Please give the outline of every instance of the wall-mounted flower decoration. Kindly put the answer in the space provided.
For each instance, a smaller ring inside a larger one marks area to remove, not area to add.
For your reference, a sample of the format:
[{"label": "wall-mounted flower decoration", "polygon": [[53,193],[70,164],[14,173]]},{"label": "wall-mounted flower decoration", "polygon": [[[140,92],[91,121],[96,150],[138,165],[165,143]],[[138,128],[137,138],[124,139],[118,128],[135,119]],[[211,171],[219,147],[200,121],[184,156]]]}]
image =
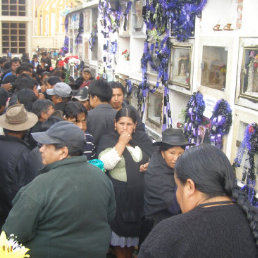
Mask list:
[{"label": "wall-mounted flower decoration", "polygon": [[126,48],[123,52],[122,50],[122,56],[124,56],[125,60],[129,61],[130,59],[130,54],[128,50]]}]

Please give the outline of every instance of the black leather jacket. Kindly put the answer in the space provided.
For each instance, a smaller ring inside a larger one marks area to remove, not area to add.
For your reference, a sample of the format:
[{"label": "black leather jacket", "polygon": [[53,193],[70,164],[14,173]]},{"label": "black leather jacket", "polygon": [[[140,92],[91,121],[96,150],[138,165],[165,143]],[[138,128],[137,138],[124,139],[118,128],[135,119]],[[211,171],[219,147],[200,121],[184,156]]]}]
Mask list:
[{"label": "black leather jacket", "polygon": [[33,179],[37,174],[37,172],[42,166],[38,152],[31,152],[31,151],[26,143],[16,137],[10,136],[4,136],[0,135],[0,179],[0,227],[1,228],[12,206],[11,204],[12,200],[20,188],[25,185]]}]

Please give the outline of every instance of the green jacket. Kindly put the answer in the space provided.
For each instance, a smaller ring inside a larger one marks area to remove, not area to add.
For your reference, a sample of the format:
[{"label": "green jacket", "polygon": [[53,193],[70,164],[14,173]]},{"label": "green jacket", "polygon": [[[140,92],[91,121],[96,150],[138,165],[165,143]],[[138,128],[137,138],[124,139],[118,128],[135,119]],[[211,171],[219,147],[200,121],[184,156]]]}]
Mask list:
[{"label": "green jacket", "polygon": [[43,168],[42,173],[31,182],[20,190],[13,201],[13,208],[10,213],[3,228],[8,235],[13,234],[18,237],[16,239],[32,251],[29,252],[32,258],[69,258],[73,257],[80,258],[104,258],[108,249],[111,233],[109,223],[115,215],[115,199],[112,184],[108,177],[98,168],[87,163],[86,156],[76,156],[52,163]]}]

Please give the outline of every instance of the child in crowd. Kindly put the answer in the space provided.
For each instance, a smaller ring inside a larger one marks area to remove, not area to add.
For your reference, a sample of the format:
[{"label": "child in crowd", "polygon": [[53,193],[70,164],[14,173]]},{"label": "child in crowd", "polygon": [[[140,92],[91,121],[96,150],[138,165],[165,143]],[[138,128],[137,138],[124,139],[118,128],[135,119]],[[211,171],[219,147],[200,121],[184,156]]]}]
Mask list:
[{"label": "child in crowd", "polygon": [[84,151],[84,155],[86,155],[88,160],[95,159],[96,157],[95,146],[93,137],[91,134],[87,133],[87,120],[86,122],[87,114],[87,110],[80,102],[76,101],[69,101],[66,105],[64,111],[64,119],[75,124],[85,132],[85,138]]}]

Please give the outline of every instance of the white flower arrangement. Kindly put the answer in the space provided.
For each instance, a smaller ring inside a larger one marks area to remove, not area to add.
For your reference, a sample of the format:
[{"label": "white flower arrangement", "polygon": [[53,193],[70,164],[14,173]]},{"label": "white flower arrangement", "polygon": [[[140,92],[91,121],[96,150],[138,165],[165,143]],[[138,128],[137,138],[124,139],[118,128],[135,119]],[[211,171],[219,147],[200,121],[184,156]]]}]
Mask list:
[{"label": "white flower arrangement", "polygon": [[69,62],[68,62],[70,66],[80,65],[78,64],[80,64],[80,60],[79,59],[75,57],[71,57],[69,60]]},{"label": "white flower arrangement", "polygon": [[29,249],[20,244],[15,240],[13,235],[8,239],[7,240],[6,234],[3,230],[0,236],[0,257],[3,258],[19,258],[30,257],[30,255],[29,254],[25,254],[29,251]]}]

